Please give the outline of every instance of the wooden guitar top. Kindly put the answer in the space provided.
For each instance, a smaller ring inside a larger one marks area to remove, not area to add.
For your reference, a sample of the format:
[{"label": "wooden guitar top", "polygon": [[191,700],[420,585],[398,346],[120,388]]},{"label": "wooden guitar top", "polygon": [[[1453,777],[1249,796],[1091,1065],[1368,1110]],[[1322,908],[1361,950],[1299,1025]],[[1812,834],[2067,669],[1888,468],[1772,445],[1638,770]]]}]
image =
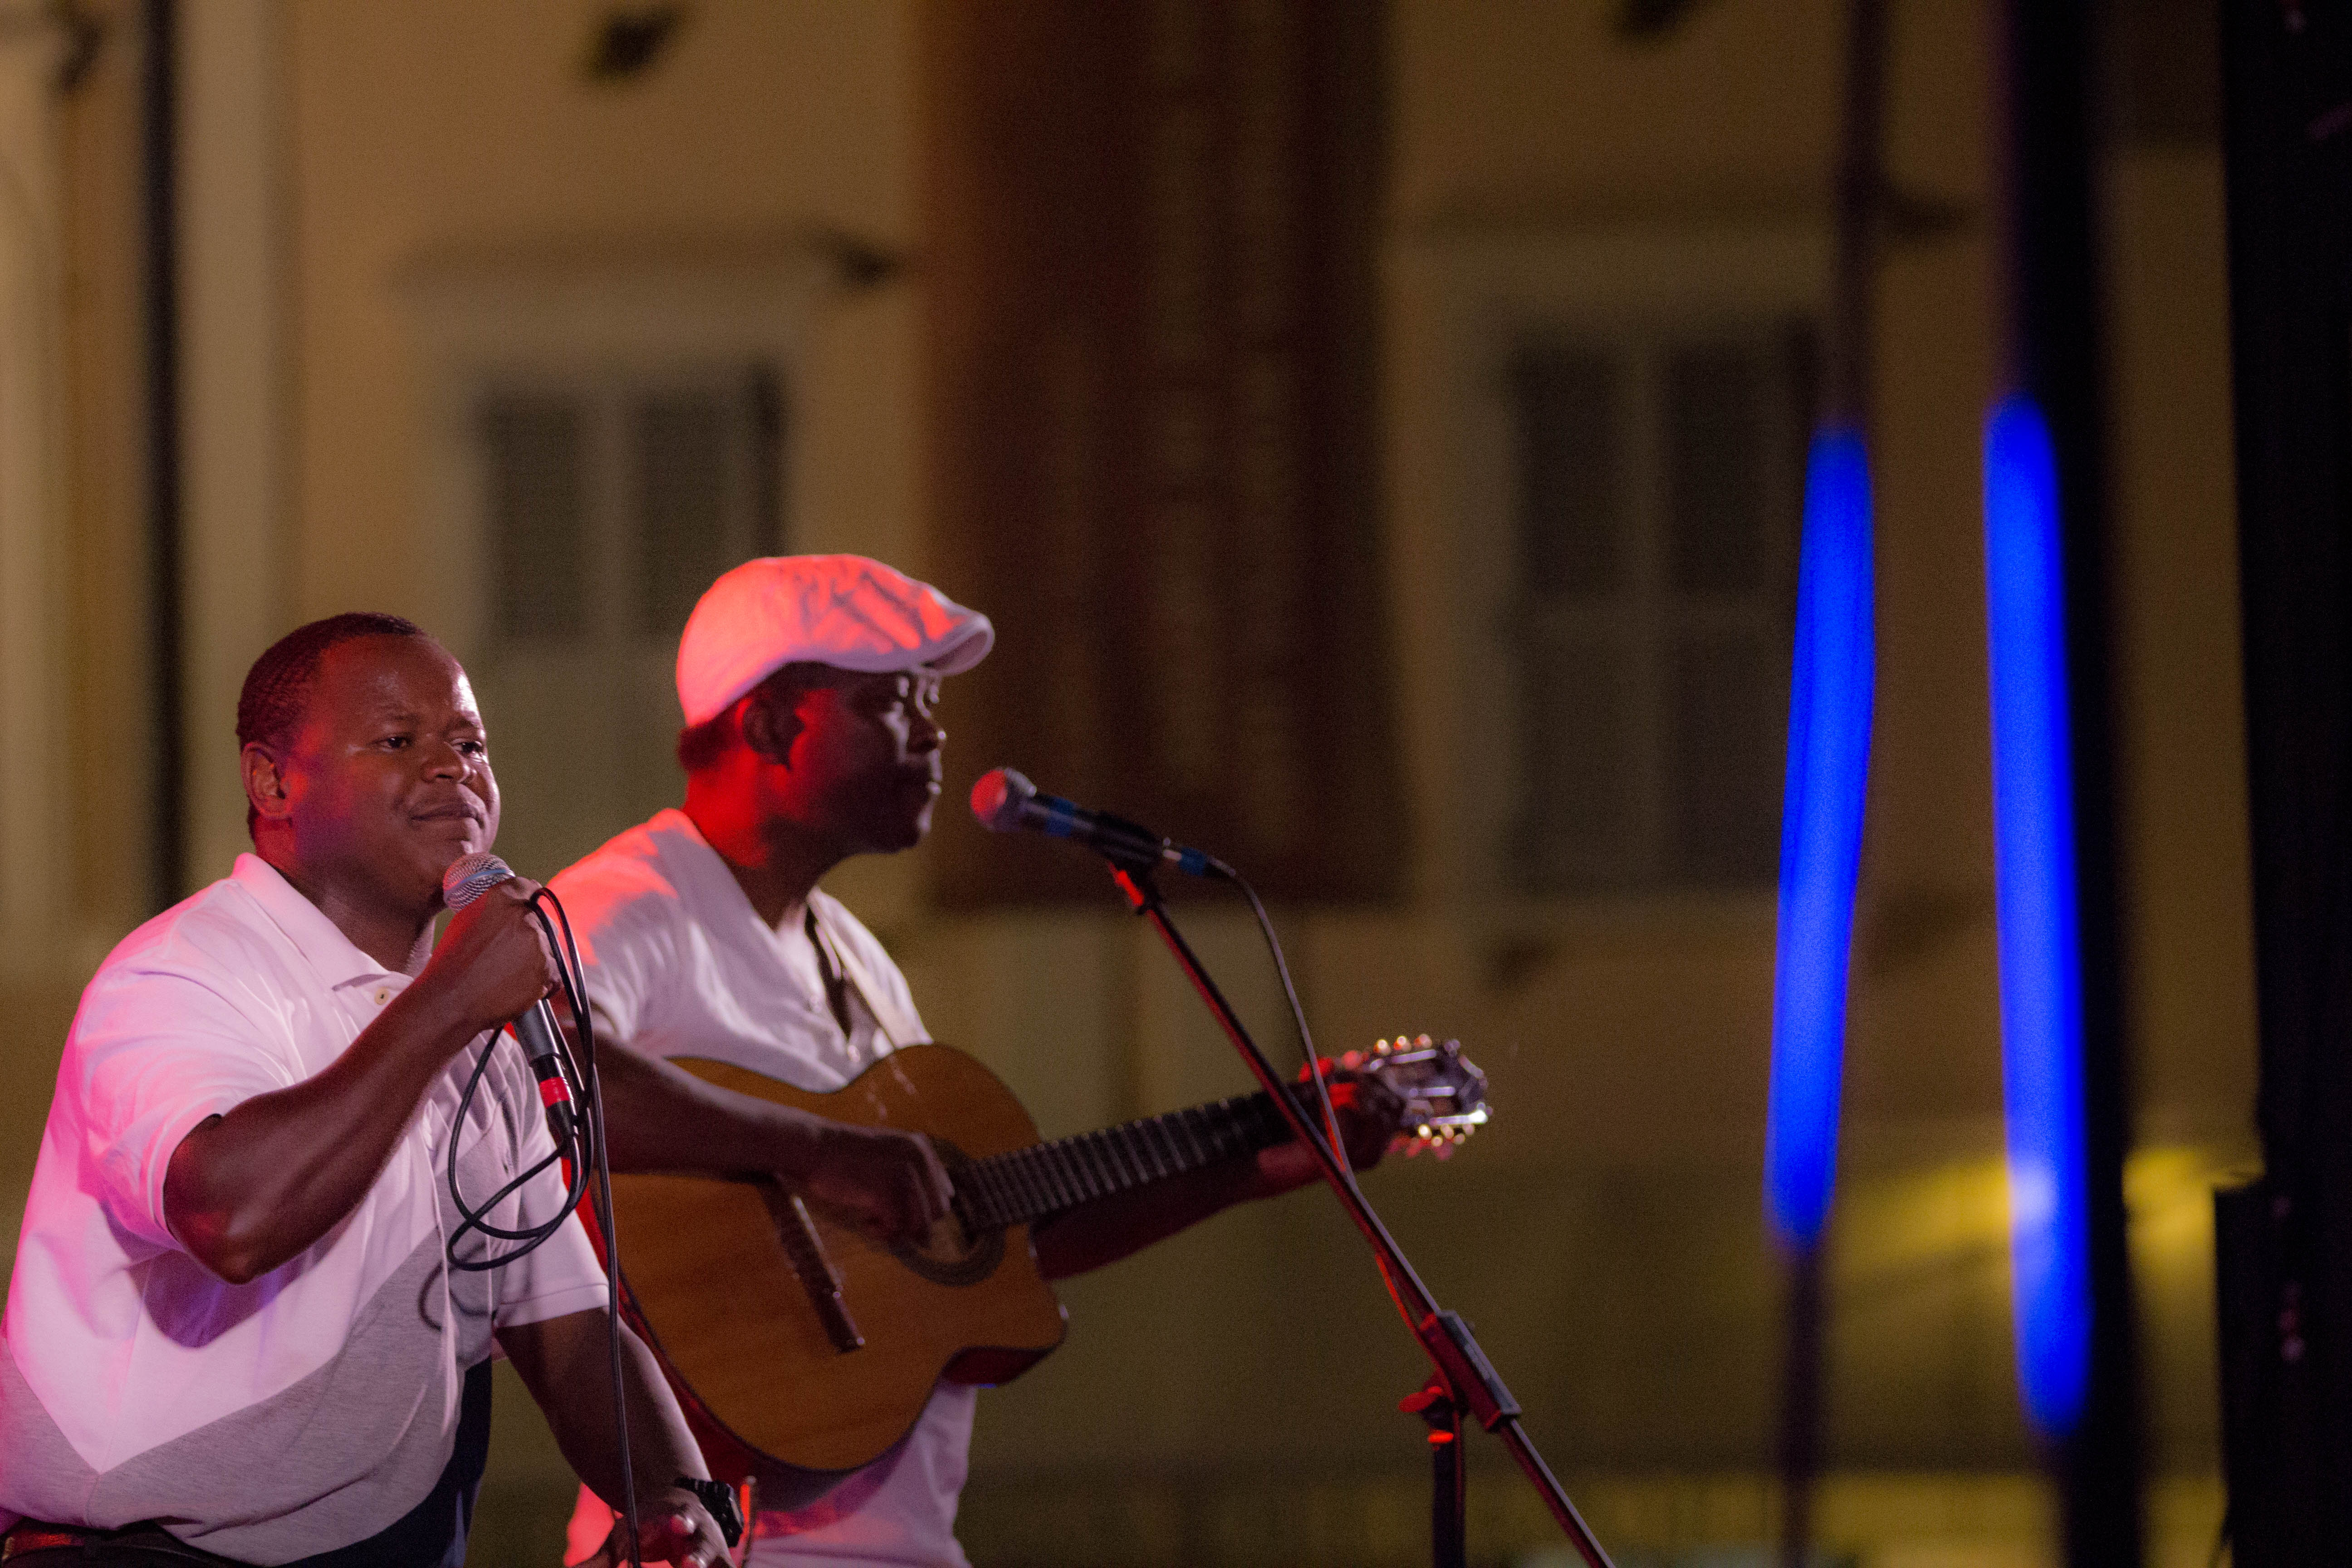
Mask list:
[{"label": "wooden guitar top", "polygon": [[[1059,1345],[1065,1331],[1065,1311],[1039,1272],[1025,1224],[970,1237],[954,1217],[941,1222],[921,1249],[890,1250],[814,1204],[804,1206],[817,1244],[839,1283],[841,1306],[864,1344],[845,1351],[820,1311],[823,1284],[793,1266],[794,1205],[772,1181],[677,1175],[615,1176],[613,1194],[632,1317],[664,1364],[718,1476],[759,1474],[763,1496],[781,1507],[824,1489],[815,1471],[835,1479],[884,1455],[915,1425],[939,1380],[1004,1382]],[[931,1135],[952,1176],[960,1162],[1035,1144],[1039,1135],[1026,1112],[1002,1082],[972,1058],[943,1046],[918,1045],[890,1053],[835,1094],[811,1094],[738,1066],[681,1058],[676,1065],[715,1085],[844,1122],[919,1131]]]}]

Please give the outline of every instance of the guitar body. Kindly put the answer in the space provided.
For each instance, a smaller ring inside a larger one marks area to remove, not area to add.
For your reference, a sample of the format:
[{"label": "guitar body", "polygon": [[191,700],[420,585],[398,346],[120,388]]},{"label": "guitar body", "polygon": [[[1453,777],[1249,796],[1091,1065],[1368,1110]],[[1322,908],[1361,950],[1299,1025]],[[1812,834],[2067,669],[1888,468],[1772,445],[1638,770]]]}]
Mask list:
[{"label": "guitar body", "polygon": [[[892,1448],[917,1423],[939,1379],[1000,1384],[1025,1370],[1062,1342],[1066,1313],[1039,1271],[1025,1224],[970,1235],[954,1217],[940,1223],[923,1247],[889,1250],[815,1205],[800,1205],[807,1227],[795,1236],[795,1205],[772,1182],[642,1173],[614,1178],[614,1220],[623,1237],[628,1316],[663,1363],[718,1477],[757,1476],[766,1506],[796,1507]],[[919,1045],[891,1052],[837,1093],[812,1094],[733,1065],[681,1058],[675,1064],[715,1085],[840,1121],[929,1133],[952,1175],[968,1161],[1036,1144],[1035,1125],[1003,1083],[972,1058],[943,1046]],[[848,1350],[824,1315],[804,1246],[810,1231],[839,1286],[839,1302],[863,1345]]]},{"label": "guitar body", "polygon": [[[1030,1236],[1031,1220],[1273,1146],[1292,1137],[1307,1112],[1293,1100],[1259,1092],[1044,1143],[1014,1096],[982,1065],[953,1049],[927,1043],[889,1053],[837,1093],[811,1094],[743,1068],[691,1058],[675,1064],[716,1086],[839,1121],[927,1133],[955,1185],[954,1211],[918,1247],[888,1247],[764,1176],[625,1175],[613,1182],[615,1222],[626,1237],[622,1309],[662,1363],[716,1478],[756,1479],[764,1507],[801,1508],[899,1443],[919,1418],[939,1380],[1001,1384],[1025,1370],[1062,1342],[1066,1314],[1039,1271]],[[1379,1106],[1402,1142],[1444,1152],[1486,1120],[1484,1077],[1452,1041],[1387,1039],[1324,1068],[1337,1103]]]}]

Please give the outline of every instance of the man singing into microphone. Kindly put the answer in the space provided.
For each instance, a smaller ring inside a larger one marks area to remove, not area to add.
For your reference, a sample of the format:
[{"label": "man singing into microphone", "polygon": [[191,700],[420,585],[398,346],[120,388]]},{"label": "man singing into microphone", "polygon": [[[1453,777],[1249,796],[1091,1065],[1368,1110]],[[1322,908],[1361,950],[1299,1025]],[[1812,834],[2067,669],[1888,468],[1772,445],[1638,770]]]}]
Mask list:
[{"label": "man singing into microphone", "polygon": [[[692,612],[677,656],[686,798],[551,879],[578,931],[599,1036],[614,1169],[735,1174],[767,1168],[807,1191],[896,1162],[897,1187],[863,1180],[862,1212],[881,1230],[913,1236],[943,1213],[950,1190],[923,1142],[779,1119],[779,1107],[711,1086],[659,1058],[691,1056],[737,1064],[816,1093],[838,1089],[894,1047],[927,1038],[903,976],[875,938],[817,883],[848,857],[909,849],[927,833],[940,783],[942,730],[933,717],[941,679],[978,664],[994,639],[989,619],[877,561],[842,555],[756,559],[719,577]],[[779,1568],[893,1564],[907,1568],[961,1568],[966,1560],[951,1533],[974,1415],[975,1389],[943,1381],[907,1439],[807,1510],[760,1513],[750,1562]],[[1065,1277],[1114,1260],[1236,1202],[1290,1190],[1316,1174],[1306,1151],[1288,1144],[1062,1212],[1034,1232],[1045,1276]],[[583,1494],[566,1560],[582,1562],[604,1538],[611,1514]],[[1346,1131],[1359,1165],[1378,1159],[1383,1134],[1370,1120],[1351,1118]]]},{"label": "man singing into microphone", "polygon": [[[479,1205],[553,1152],[534,1083],[514,1047],[490,1033],[548,993],[555,974],[516,880],[490,888],[433,940],[445,869],[494,840],[500,812],[482,723],[462,668],[415,625],[388,616],[344,615],[299,628],[266,651],[247,677],[237,715],[253,846],[226,878],[144,924],[113,951],[88,987],[68,1040],[26,1209],[0,1336],[0,1521],[12,1564],[298,1563],[336,1568],[459,1568],[488,1441],[493,1344],[516,1364],[579,1474],[604,1498],[623,1496],[603,1278],[553,1167],[520,1183],[486,1217],[510,1232],[561,1219],[544,1246],[482,1272],[450,1266],[489,1261],[514,1244],[463,1235],[445,1177],[451,1149],[467,1201]],[[644,1554],[709,1567],[726,1550],[697,1489],[708,1475],[668,1390],[633,1336],[623,1358]],[[462,1087],[486,1047],[488,1070],[463,1110]]]}]

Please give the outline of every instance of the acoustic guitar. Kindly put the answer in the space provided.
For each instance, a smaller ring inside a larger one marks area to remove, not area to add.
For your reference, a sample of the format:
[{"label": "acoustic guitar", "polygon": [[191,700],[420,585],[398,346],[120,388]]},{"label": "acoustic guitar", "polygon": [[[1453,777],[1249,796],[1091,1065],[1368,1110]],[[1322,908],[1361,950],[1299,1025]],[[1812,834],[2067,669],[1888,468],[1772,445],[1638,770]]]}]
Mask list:
[{"label": "acoustic guitar", "polygon": [[[951,1211],[919,1246],[886,1247],[856,1226],[787,1192],[773,1180],[638,1174],[614,1179],[614,1221],[625,1238],[623,1310],[665,1368],[716,1477],[755,1480],[762,1508],[800,1508],[897,1445],[919,1417],[939,1379],[992,1385],[1020,1374],[1062,1342],[1065,1311],[1038,1270],[1029,1227],[1056,1212],[1288,1141],[1289,1126],[1265,1093],[1239,1097],[1047,1142],[1003,1083],[968,1055],[928,1043],[892,1051],[838,1092],[814,1095],[729,1063],[677,1058],[677,1065],[713,1084],[845,1122],[929,1133],[954,1183]],[[1484,1077],[1453,1041],[1385,1040],[1329,1067],[1335,1094],[1393,1110],[1400,1142],[1444,1154],[1486,1120]],[[1303,1082],[1294,1090],[1312,1115],[1316,1098]]]}]

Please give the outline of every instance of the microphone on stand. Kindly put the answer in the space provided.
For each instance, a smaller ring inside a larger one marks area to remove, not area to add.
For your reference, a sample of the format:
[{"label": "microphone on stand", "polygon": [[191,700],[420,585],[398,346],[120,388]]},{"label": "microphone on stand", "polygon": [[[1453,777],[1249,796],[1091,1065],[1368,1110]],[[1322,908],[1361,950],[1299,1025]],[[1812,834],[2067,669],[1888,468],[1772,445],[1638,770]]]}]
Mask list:
[{"label": "microphone on stand", "polygon": [[[522,1047],[538,1083],[551,1133],[559,1148],[567,1147],[573,1133],[575,1111],[571,1088],[561,1065],[557,1024],[550,1003],[543,997],[508,1026]],[[463,856],[448,868],[443,879],[444,904],[453,911],[467,906],[495,884],[513,878],[516,874],[498,857],[486,851]]]},{"label": "microphone on stand", "polygon": [[1115,816],[1082,807],[1066,799],[1040,794],[1031,781],[1014,769],[1001,767],[981,775],[970,796],[972,813],[982,826],[994,832],[1034,831],[1073,840],[1096,850],[1122,869],[1138,872],[1164,865],[1195,877],[1226,877],[1230,874],[1223,863],[1202,851],[1175,844],[1141,826]]}]

